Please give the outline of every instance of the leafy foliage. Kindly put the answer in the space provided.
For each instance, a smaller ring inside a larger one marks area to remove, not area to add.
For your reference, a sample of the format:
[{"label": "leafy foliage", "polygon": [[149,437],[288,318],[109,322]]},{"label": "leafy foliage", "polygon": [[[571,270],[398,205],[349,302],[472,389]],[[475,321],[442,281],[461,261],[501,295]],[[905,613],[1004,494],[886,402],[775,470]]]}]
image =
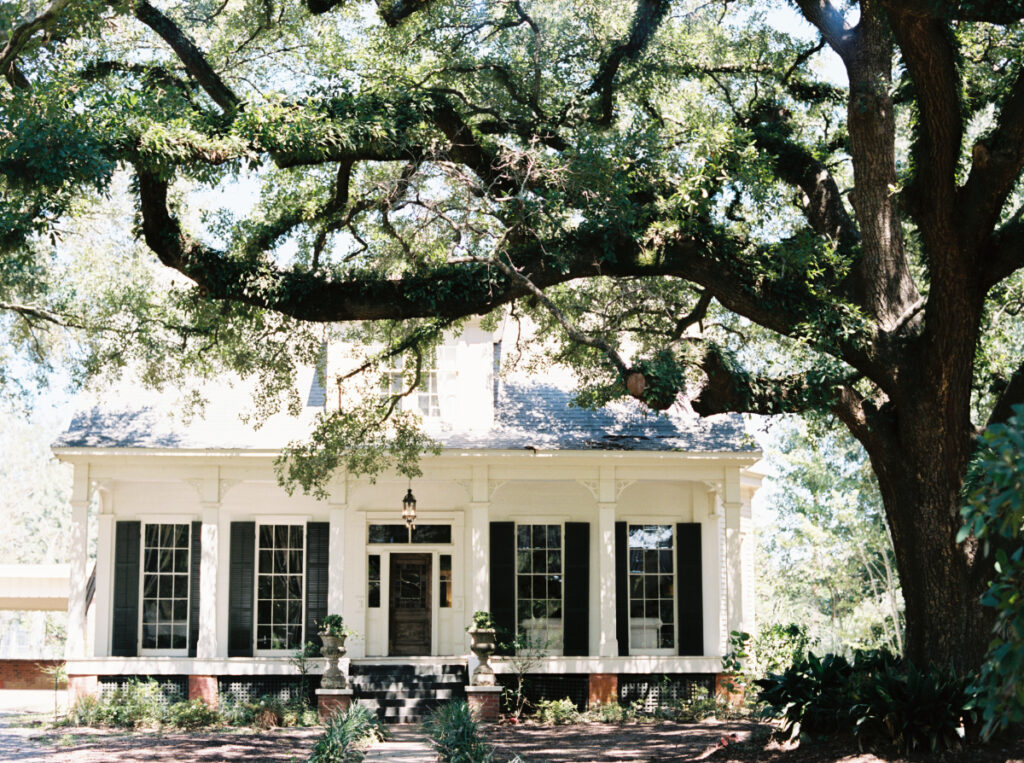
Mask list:
[{"label": "leafy foliage", "polygon": [[988,735],[1024,720],[1024,407],[1016,406],[1012,417],[1006,423],[990,427],[985,433],[969,479],[963,513],[965,524],[960,534],[960,540],[966,540],[971,536],[981,543],[983,552],[996,556],[995,574],[983,601],[984,605],[995,609],[998,613],[986,659],[975,687],[978,693],[975,706],[980,710],[984,723],[982,733]]},{"label": "leafy foliage", "polygon": [[542,700],[537,703],[535,709],[535,717],[543,723],[553,725],[565,725],[577,722],[581,717],[574,702],[568,698],[554,700]]},{"label": "leafy foliage", "polygon": [[467,701],[450,701],[439,706],[427,719],[423,725],[429,739],[437,753],[439,759],[445,763],[489,763],[493,756],[493,749],[481,739],[477,722],[473,718]]},{"label": "leafy foliage", "polygon": [[761,691],[760,698],[782,722],[781,733],[790,739],[811,739],[854,734],[862,744],[891,746],[903,753],[942,752],[960,745],[964,740],[964,727],[970,733],[974,722],[970,677],[958,677],[951,670],[933,666],[924,670],[885,651],[857,652],[852,663],[840,655],[829,654],[819,658],[811,653],[781,674],[758,680]]},{"label": "leafy foliage", "polygon": [[809,643],[806,627],[794,623],[786,625],[774,624],[761,626],[754,638],[753,647],[758,673],[762,675],[782,673],[806,656]]},{"label": "leafy foliage", "polygon": [[363,706],[352,706],[347,711],[336,713],[329,721],[324,732],[314,744],[308,763],[358,763],[364,756],[363,748],[367,743],[385,738],[383,726],[378,717]]}]

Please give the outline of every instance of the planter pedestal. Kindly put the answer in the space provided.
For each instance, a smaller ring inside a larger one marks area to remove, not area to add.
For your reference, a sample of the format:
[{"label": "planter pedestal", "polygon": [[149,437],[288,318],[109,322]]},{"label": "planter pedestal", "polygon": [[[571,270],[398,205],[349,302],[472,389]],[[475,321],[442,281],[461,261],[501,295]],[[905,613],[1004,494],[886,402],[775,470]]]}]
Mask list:
[{"label": "planter pedestal", "polygon": [[316,690],[318,708],[318,712],[321,723],[326,723],[337,713],[347,711],[351,705],[354,690],[349,688],[341,689],[326,689],[322,688]]},{"label": "planter pedestal", "polygon": [[467,702],[474,718],[480,722],[489,723],[496,723],[499,719],[500,699],[502,688],[498,686],[481,686],[471,685],[465,687]]},{"label": "planter pedestal", "polygon": [[346,654],[345,641],[346,636],[331,636],[321,632],[319,635],[323,644],[322,653],[326,662],[325,671],[322,678],[321,687],[325,689],[348,689],[347,679],[344,673],[340,671],[338,664],[340,658]]}]

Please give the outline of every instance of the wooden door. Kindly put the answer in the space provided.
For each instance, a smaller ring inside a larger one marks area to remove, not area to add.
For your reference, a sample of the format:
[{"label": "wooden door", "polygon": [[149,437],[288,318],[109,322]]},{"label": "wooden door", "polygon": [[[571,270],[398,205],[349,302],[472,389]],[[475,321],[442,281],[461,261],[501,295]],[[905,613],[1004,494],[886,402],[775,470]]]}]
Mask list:
[{"label": "wooden door", "polygon": [[431,599],[430,594],[431,558],[430,554],[390,554],[389,641],[389,655],[396,656],[430,655],[431,651]]}]

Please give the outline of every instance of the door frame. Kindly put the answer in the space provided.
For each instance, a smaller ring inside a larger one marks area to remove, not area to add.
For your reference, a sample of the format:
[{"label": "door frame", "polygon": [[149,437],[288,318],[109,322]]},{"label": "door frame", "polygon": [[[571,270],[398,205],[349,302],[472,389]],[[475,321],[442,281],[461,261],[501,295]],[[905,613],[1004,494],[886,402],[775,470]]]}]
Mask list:
[{"label": "door frame", "polygon": [[[387,555],[388,581],[386,594],[387,608],[386,622],[387,626],[387,657],[398,657],[432,656],[435,650],[436,632],[436,619],[434,609],[435,604],[433,590],[436,580],[437,553],[430,551],[423,551],[392,552]],[[426,610],[427,626],[426,631],[428,640],[422,653],[418,655],[394,655],[393,650],[393,614],[392,597],[393,587],[396,582],[392,573],[395,565],[404,559],[409,560],[410,557],[423,562],[426,572]]]}]

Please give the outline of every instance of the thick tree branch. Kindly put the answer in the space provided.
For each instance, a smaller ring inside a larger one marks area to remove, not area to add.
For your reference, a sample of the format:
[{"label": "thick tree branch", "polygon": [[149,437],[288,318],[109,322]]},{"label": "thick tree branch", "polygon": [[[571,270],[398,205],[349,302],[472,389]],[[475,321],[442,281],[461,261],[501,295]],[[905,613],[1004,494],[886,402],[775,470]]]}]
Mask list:
[{"label": "thick tree branch", "polygon": [[1024,362],[1014,372],[997,399],[986,423],[986,427],[1007,421],[1013,414],[1013,406],[1024,403]]},{"label": "thick tree branch", "polygon": [[772,156],[775,172],[781,180],[802,190],[804,195],[803,212],[814,231],[833,240],[842,248],[849,249],[860,243],[860,236],[845,207],[840,189],[828,168],[807,149],[790,138],[791,131],[788,125],[788,113],[780,107],[766,106],[751,117],[755,145]]},{"label": "thick tree branch", "polygon": [[846,61],[851,54],[854,34],[847,26],[846,20],[841,12],[828,0],[795,0],[796,4],[806,19],[818,29],[824,39],[837,54]]},{"label": "thick tree branch", "polygon": [[962,213],[974,243],[984,239],[997,223],[1006,201],[1019,179],[1024,166],[1024,66],[1019,71],[1013,86],[1003,103],[993,131],[974,146],[971,172],[960,194]]},{"label": "thick tree branch", "polygon": [[15,65],[16,58],[35,33],[52,23],[71,2],[71,0],[53,0],[48,7],[40,14],[24,21],[14,27],[0,52],[0,72],[16,87],[20,89],[27,89],[29,85],[28,81]]},{"label": "thick tree branch", "polygon": [[995,233],[981,249],[983,266],[983,285],[987,290],[1024,266],[1024,208],[1020,208],[1014,216]]},{"label": "thick tree branch", "polygon": [[911,186],[905,191],[908,207],[918,222],[933,268],[947,266],[943,259],[950,247],[937,245],[938,240],[956,240],[955,232],[948,229],[956,218],[956,176],[963,136],[960,82],[952,31],[946,22],[904,11],[899,0],[886,0],[888,16],[910,79],[919,112],[917,138],[912,148],[914,175]]},{"label": "thick tree branch", "polygon": [[615,46],[606,57],[587,92],[599,96],[599,112],[596,120],[598,124],[607,125],[611,123],[614,111],[614,92],[616,75],[623,62],[636,60],[646,48],[670,7],[668,0],[639,0],[632,22],[628,39]]},{"label": "thick tree branch", "polygon": [[861,255],[850,276],[863,290],[857,301],[866,307],[884,332],[920,297],[911,275],[904,248],[902,223],[893,190],[896,185],[894,108],[891,97],[892,42],[884,19],[874,0],[861,2],[861,18],[844,56],[850,78],[850,91],[847,111],[850,151],[854,172],[854,188],[849,198],[857,215],[862,242]]},{"label": "thick tree branch", "polygon": [[216,103],[228,114],[234,114],[241,106],[240,100],[223,81],[206,59],[203,53],[187,35],[169,18],[145,0],[140,0],[134,7],[135,16],[150,28],[167,43],[181,61],[190,75],[195,79],[209,96]]},{"label": "thick tree branch", "polygon": [[726,358],[718,348],[710,346],[699,364],[707,380],[692,402],[693,409],[702,416],[724,413],[752,413],[765,415],[806,412],[812,410],[830,410],[835,404],[837,387],[850,383],[858,377],[855,373],[841,378],[804,373],[799,373],[780,378],[760,379],[749,376]]}]

